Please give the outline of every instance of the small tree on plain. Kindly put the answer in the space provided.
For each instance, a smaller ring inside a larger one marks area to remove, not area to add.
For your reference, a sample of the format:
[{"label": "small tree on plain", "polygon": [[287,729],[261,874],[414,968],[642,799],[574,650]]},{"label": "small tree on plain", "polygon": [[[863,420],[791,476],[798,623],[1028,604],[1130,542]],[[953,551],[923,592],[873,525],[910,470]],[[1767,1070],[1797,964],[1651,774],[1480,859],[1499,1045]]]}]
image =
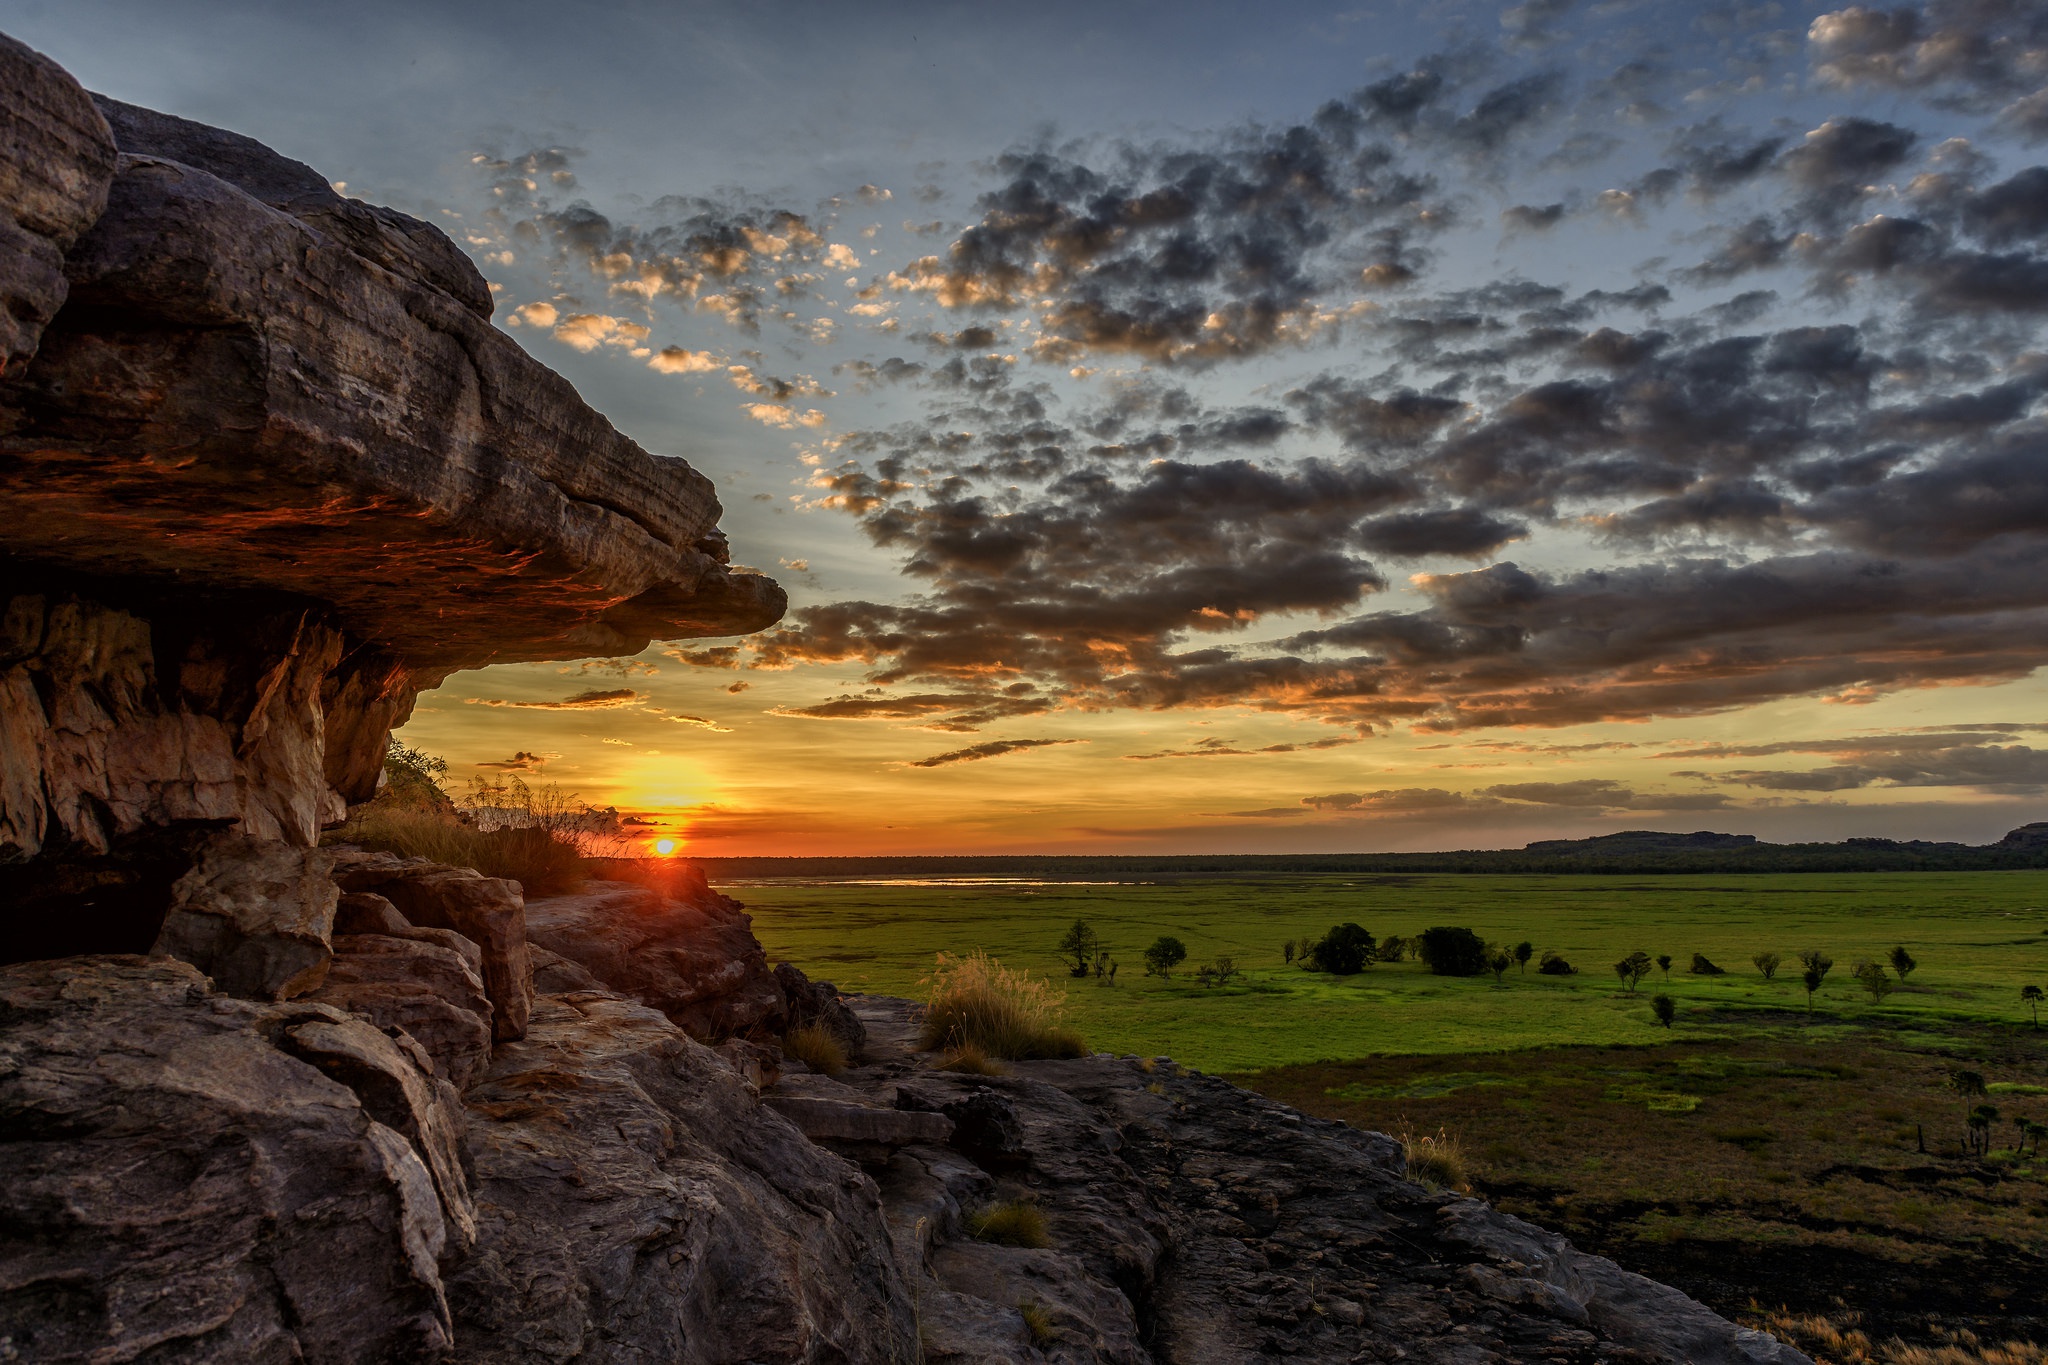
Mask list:
[{"label": "small tree on plain", "polygon": [[1056,946],[1060,955],[1071,962],[1070,975],[1079,978],[1089,976],[1096,955],[1101,947],[1098,935],[1084,919],[1076,919]]},{"label": "small tree on plain", "polygon": [[1514,949],[1495,945],[1488,948],[1486,960],[1487,969],[1495,976],[1497,986],[1504,984],[1504,972],[1515,964]]},{"label": "small tree on plain", "polygon": [[1753,963],[1766,981],[1773,979],[1776,971],[1782,963],[1781,955],[1771,952],[1760,952],[1752,958]]},{"label": "small tree on plain", "polygon": [[2030,1012],[2033,1028],[2038,1030],[2038,1010],[2044,998],[2044,992],[2039,985],[2029,984],[2020,989],[2020,999]]},{"label": "small tree on plain", "polygon": [[1647,976],[1653,965],[1652,960],[1644,951],[1637,950],[1615,964],[1614,969],[1617,975],[1624,983],[1629,993],[1634,994],[1640,981]]},{"label": "small tree on plain", "polygon": [[1873,1004],[1879,1003],[1896,988],[1897,983],[1888,975],[1882,965],[1874,962],[1865,962],[1858,965],[1853,972],[1854,979],[1869,992]]},{"label": "small tree on plain", "polygon": [[1539,975],[1548,975],[1565,976],[1577,974],[1577,970],[1561,955],[1553,951],[1546,951],[1539,962]]},{"label": "small tree on plain", "polygon": [[1283,960],[1285,965],[1292,965],[1296,956],[1296,942],[1290,938],[1283,945]]},{"label": "small tree on plain", "polygon": [[1205,987],[1215,986],[1217,979],[1217,971],[1213,964],[1205,963],[1195,969],[1194,976],[1198,983]]},{"label": "small tree on plain", "polygon": [[1658,1022],[1668,1030],[1672,1028],[1676,1012],[1675,1003],[1671,997],[1662,993],[1654,995],[1651,1002],[1653,1013]]},{"label": "small tree on plain", "polygon": [[1093,960],[1093,974],[1098,982],[1103,980],[1110,965],[1110,954],[1105,950],[1098,950]]},{"label": "small tree on plain", "polygon": [[1513,950],[1515,959],[1521,974],[1526,974],[1527,965],[1534,955],[1535,950],[1532,942],[1525,940],[1517,944]]},{"label": "small tree on plain", "polygon": [[1802,981],[1806,994],[1808,1013],[1812,1012],[1814,995],[1818,992],[1824,979],[1824,973],[1813,967],[1807,967],[1803,974]]},{"label": "small tree on plain", "polygon": [[1233,958],[1228,956],[1218,956],[1214,963],[1218,984],[1227,984],[1230,979],[1239,973]]},{"label": "small tree on plain", "polygon": [[1379,943],[1376,953],[1377,959],[1382,962],[1397,963],[1403,961],[1409,953],[1410,940],[1397,935],[1390,935]]},{"label": "small tree on plain", "polygon": [[1834,964],[1832,959],[1818,949],[1803,950],[1798,956],[1803,967],[1809,972],[1815,973],[1823,980]]},{"label": "small tree on plain", "polygon": [[1661,954],[1656,959],[1656,964],[1663,974],[1664,979],[1668,981],[1669,973],[1673,960],[1670,954]]},{"label": "small tree on plain", "polygon": [[1186,946],[1177,938],[1169,935],[1161,935],[1143,953],[1146,974],[1170,979],[1174,969],[1187,958]]},{"label": "small tree on plain", "polygon": [[1888,955],[1888,960],[1902,983],[1918,965],[1916,961],[1902,944],[1894,947]]}]

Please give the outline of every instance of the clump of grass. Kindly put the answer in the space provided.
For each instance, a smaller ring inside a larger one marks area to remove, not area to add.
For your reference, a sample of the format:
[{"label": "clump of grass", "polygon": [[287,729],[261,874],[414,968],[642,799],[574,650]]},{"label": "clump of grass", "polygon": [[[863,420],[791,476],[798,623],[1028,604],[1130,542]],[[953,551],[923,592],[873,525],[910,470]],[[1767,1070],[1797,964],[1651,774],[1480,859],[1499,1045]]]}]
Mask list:
[{"label": "clump of grass", "polygon": [[848,1058],[840,1038],[820,1024],[809,1024],[791,1030],[782,1038],[782,1050],[786,1056],[802,1062],[813,1071],[828,1076],[837,1076],[847,1068]]},{"label": "clump of grass", "polygon": [[1445,1129],[1441,1128],[1434,1134],[1416,1134],[1404,1129],[1398,1139],[1402,1145],[1408,1177],[1425,1185],[1462,1192],[1469,1190],[1469,1174],[1461,1143]]},{"label": "clump of grass", "polygon": [[977,1047],[988,1056],[1014,1060],[1086,1056],[1086,1045],[1078,1035],[1058,1022],[1064,1001],[1044,982],[1005,967],[979,950],[961,957],[940,953],[928,982],[929,992],[920,1045],[927,1050]]},{"label": "clump of grass", "polygon": [[968,1232],[977,1239],[999,1245],[1033,1249],[1044,1249],[1050,1245],[1049,1229],[1044,1214],[1034,1205],[1018,1201],[1009,1201],[988,1206],[967,1217]]},{"label": "clump of grass", "polygon": [[1817,1314],[1794,1314],[1786,1311],[1756,1312],[1753,1303],[1754,1323],[1809,1355],[1820,1365],[2048,1365],[2048,1346],[2016,1340],[1988,1346],[1974,1333],[1964,1330],[1946,1332],[1943,1344],[1935,1346],[1909,1345],[1895,1337],[1878,1344],[1859,1328],[1860,1316],[1852,1311],[1830,1317]]},{"label": "clump of grass", "polygon": [[1028,1300],[1019,1303],[1018,1310],[1034,1347],[1042,1348],[1057,1340],[1059,1335],[1046,1309],[1038,1303]]},{"label": "clump of grass", "polygon": [[999,1076],[1007,1074],[1007,1069],[976,1044],[965,1043],[946,1052],[933,1063],[935,1069],[964,1074],[983,1076]]}]

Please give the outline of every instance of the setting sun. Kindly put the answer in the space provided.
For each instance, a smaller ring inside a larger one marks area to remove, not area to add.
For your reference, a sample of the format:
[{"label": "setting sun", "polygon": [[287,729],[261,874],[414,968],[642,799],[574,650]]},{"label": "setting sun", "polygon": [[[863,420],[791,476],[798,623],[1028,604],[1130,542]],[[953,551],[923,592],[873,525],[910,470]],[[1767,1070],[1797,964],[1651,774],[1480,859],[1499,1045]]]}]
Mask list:
[{"label": "setting sun", "polygon": [[662,856],[672,855],[676,851],[677,845],[676,839],[664,838],[655,842],[654,847],[656,853]]}]

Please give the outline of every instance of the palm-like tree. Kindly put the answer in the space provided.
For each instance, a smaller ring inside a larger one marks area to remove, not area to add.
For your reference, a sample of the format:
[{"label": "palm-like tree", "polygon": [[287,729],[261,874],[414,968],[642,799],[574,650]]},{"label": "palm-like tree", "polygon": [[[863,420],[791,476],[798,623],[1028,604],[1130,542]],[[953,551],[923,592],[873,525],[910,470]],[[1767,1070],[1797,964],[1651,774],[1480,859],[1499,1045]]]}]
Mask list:
[{"label": "palm-like tree", "polygon": [[2044,992],[2041,986],[2030,984],[2021,988],[2020,999],[2030,1010],[2033,1028],[2039,1030],[2038,1009],[2044,998]]}]

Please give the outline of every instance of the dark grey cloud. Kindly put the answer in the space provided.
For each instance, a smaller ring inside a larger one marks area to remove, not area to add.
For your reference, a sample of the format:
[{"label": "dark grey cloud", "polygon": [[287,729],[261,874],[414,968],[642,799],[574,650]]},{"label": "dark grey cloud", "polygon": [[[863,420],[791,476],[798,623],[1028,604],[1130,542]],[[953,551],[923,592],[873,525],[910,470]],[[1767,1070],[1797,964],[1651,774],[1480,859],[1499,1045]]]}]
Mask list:
[{"label": "dark grey cloud", "polygon": [[[1560,3],[1520,6],[1497,41],[1431,55],[1291,122],[1164,141],[1025,145],[987,162],[985,190],[944,248],[870,280],[919,328],[840,368],[854,387],[920,407],[898,424],[831,433],[813,488],[903,570],[902,596],[807,605],[746,649],[751,665],[858,664],[876,688],[791,712],[963,729],[1058,708],[1243,706],[1320,719],[1357,734],[1398,724],[1437,730],[1693,714],[1795,695],[1859,701],[1895,688],[2023,677],[2048,656],[2048,451],[2037,325],[2048,304],[2048,169],[2011,162],[1997,130],[2031,118],[2045,31],[2027,6],[1963,0],[1915,9],[1838,11],[1813,23],[1804,52],[1731,19],[1714,84],[1662,54],[1602,49],[1585,81],[1552,63],[1586,16]],[[802,290],[823,236],[809,219],[762,202],[671,200],[629,229],[577,202],[566,153],[487,167],[535,236],[620,289],[665,290],[691,307],[712,296],[741,325],[779,289]],[[1675,254],[1604,272],[1605,289],[1572,288],[1535,266],[1445,287],[1431,277],[1449,227],[1536,261],[1523,234],[1597,231],[1629,244],[1646,224]],[[1725,796],[1518,783],[1458,800],[1706,809]],[[1762,96],[1809,60],[1834,92],[1794,124]],[[1229,400],[1176,376],[1251,361]],[[1682,127],[1666,113],[1684,90],[1718,112]],[[1131,758],[1259,753],[1220,741]],[[1607,192],[1565,178],[1614,166]]]},{"label": "dark grey cloud", "polygon": [[1885,8],[1854,6],[1819,16],[1810,27],[1808,37],[1817,73],[1836,84],[1929,92],[1947,104],[1982,113],[2039,90],[2048,62],[2048,15],[2024,0],[1936,0],[1928,5]]}]

